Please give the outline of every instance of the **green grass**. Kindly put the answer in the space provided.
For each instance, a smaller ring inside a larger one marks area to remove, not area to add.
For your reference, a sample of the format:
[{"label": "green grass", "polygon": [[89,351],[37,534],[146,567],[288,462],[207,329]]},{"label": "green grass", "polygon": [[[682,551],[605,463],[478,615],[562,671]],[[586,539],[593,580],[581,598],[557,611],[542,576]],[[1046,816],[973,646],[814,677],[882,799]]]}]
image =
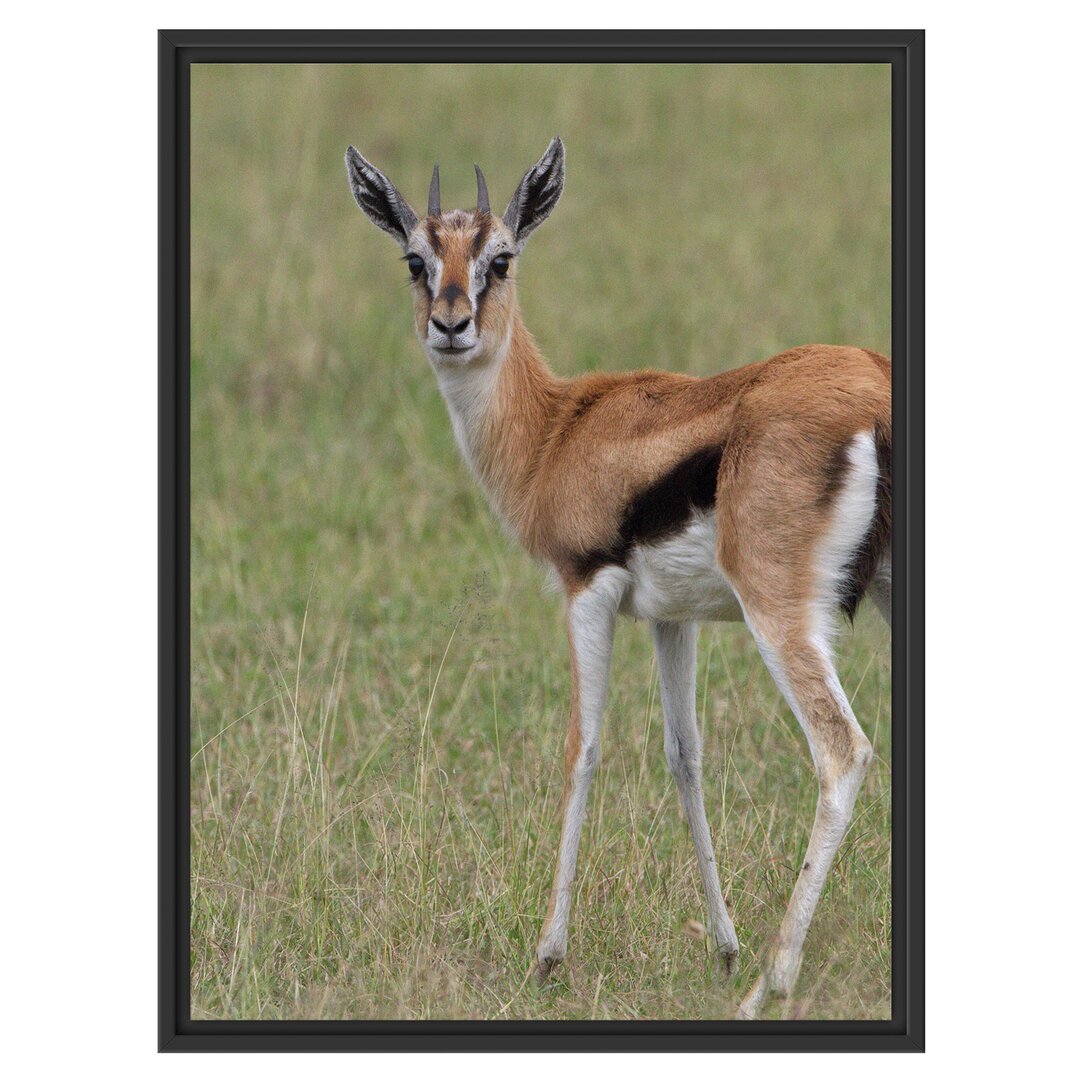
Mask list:
[{"label": "green grass", "polygon": [[[707,375],[809,340],[854,343],[889,352],[889,81],[886,67],[418,67],[196,66],[192,87],[192,1007],[195,1018],[729,1018],[777,928],[808,838],[817,789],[805,743],[742,625],[704,628],[697,699],[705,736],[706,790],[725,894],[743,945],[741,971],[725,987],[685,923],[705,917],[692,845],[664,764],[656,672],[646,626],[623,622],[617,640],[602,756],[584,833],[568,965],[540,992],[527,979],[555,858],[569,672],[560,600],[496,524],[457,455],[445,409],[414,335],[400,252],[354,208],[341,158],[352,141],[421,206],[433,160],[441,161],[444,205],[473,204],[472,161],[482,163],[497,205],[557,132],[568,144],[568,189],[553,217],[530,242],[520,269],[524,317],[559,373],[651,365]],[[878,1018],[890,1015],[890,672],[888,631],[868,608],[839,638],[839,672],[877,752],[810,934],[792,1012],[810,1018]]]}]

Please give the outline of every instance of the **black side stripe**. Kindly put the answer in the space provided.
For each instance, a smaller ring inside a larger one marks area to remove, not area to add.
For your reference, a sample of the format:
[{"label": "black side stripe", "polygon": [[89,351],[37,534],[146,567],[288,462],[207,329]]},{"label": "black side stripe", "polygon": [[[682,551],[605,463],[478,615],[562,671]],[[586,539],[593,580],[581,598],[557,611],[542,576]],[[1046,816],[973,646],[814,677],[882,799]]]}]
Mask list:
[{"label": "black side stripe", "polygon": [[647,488],[637,494],[625,508],[617,539],[609,548],[592,551],[573,557],[574,570],[586,579],[604,566],[625,566],[633,548],[638,545],[657,543],[681,531],[687,524],[695,511],[705,511],[715,507],[719,468],[723,449],[718,445],[704,448],[680,462]]}]

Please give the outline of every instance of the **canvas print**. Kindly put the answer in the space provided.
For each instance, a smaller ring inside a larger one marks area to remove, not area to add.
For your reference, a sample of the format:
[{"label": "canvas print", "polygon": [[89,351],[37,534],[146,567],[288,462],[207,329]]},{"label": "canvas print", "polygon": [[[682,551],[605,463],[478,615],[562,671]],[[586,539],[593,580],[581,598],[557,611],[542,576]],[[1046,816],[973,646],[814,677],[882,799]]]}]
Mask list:
[{"label": "canvas print", "polygon": [[890,66],[876,64],[197,64],[191,74],[191,999],[193,1019],[880,1020],[892,1017],[891,558],[892,500]]}]

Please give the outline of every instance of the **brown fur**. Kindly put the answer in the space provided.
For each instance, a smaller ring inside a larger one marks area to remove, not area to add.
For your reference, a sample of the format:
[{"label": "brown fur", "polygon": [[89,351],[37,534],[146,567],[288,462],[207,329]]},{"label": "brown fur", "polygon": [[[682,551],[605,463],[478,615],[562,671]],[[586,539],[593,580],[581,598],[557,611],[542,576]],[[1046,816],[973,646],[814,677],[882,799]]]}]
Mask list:
[{"label": "brown fur", "polygon": [[[495,252],[516,255],[523,235],[486,210],[427,217],[405,236],[406,246],[431,247],[413,290],[416,329],[426,343],[431,319],[450,327],[470,318],[456,353],[434,332],[428,351],[450,405],[457,437],[497,511],[530,554],[554,567],[572,599],[602,566],[624,564],[632,545],[675,533],[692,513],[715,513],[718,563],[734,588],[747,620],[805,729],[821,785],[818,809],[803,867],[765,972],[740,1008],[755,1016],[765,992],[789,992],[806,928],[836,849],[836,828],[847,828],[855,795],[872,753],[817,638],[820,605],[836,601],[851,616],[888,550],[891,524],[891,365],[882,355],[847,346],[806,345],[707,379],[654,371],[559,378],[550,371],[520,318],[512,269],[501,278],[487,261]],[[851,465],[848,448],[862,431],[874,434],[879,476],[871,525],[844,568],[839,597],[823,597],[817,559]],[[580,674],[571,630],[572,698],[566,741],[563,838],[575,852],[581,824],[566,820],[582,755]],[[525,177],[539,177],[529,228],[546,216],[561,190],[561,142],[553,140],[547,156]],[[393,231],[394,199],[380,199],[373,169],[351,151],[360,165],[349,164],[357,201],[382,228]],[[537,954],[539,978],[565,954],[565,940],[545,943],[555,915],[561,874],[558,866]],[[439,261],[438,290],[428,278],[432,252]],[[731,959],[739,947],[731,928],[724,956]]]},{"label": "brown fur", "polygon": [[[723,447],[717,482],[718,559],[746,604],[780,619],[791,635],[803,632],[815,544],[826,528],[846,446],[859,431],[874,431],[883,472],[876,522],[853,570],[860,598],[887,542],[891,511],[891,485],[884,471],[891,444],[891,365],[885,356],[855,347],[809,344],[707,379],[650,370],[562,379],[550,371],[521,319],[511,275],[490,285],[477,319],[485,333],[498,338],[510,327],[509,347],[482,430],[475,432],[474,464],[493,501],[524,547],[534,556],[555,566],[570,594],[582,586],[581,559],[617,543],[620,521],[634,497],[685,458],[709,446]],[[492,214],[456,212],[424,223],[443,260],[441,290],[430,311],[454,320],[468,316],[468,265],[482,239],[504,227]],[[417,327],[423,333],[429,309],[418,286]]]}]

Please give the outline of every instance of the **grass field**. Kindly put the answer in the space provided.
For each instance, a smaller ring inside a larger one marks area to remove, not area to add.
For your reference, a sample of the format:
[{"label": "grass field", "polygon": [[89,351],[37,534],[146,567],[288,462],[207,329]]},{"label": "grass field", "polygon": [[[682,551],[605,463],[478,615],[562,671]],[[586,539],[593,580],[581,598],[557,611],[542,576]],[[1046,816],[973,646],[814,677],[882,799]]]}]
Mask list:
[{"label": "grass field", "polygon": [[[433,160],[441,162],[444,206],[474,204],[473,160],[481,162],[498,208],[556,132],[567,142],[567,194],[521,258],[520,292],[526,320],[558,373],[650,366],[708,374],[808,341],[851,343],[890,352],[889,69],[858,66],[600,67],[196,66],[192,85],[192,1006],[194,1018],[730,1018],[780,920],[812,825],[816,785],[804,739],[741,624],[704,628],[697,700],[705,738],[706,793],[726,897],[743,946],[740,972],[723,986],[687,922],[705,918],[692,845],[664,762],[657,680],[647,627],[623,622],[617,638],[603,755],[584,832],[568,965],[541,991],[527,978],[554,864],[569,672],[560,599],[544,589],[544,575],[504,537],[458,458],[448,418],[414,333],[400,252],[355,209],[341,159],[352,141],[422,208]],[[888,631],[868,606],[839,636],[839,673],[877,753],[812,928],[791,1014],[812,1019],[890,1016],[890,672]]]}]

